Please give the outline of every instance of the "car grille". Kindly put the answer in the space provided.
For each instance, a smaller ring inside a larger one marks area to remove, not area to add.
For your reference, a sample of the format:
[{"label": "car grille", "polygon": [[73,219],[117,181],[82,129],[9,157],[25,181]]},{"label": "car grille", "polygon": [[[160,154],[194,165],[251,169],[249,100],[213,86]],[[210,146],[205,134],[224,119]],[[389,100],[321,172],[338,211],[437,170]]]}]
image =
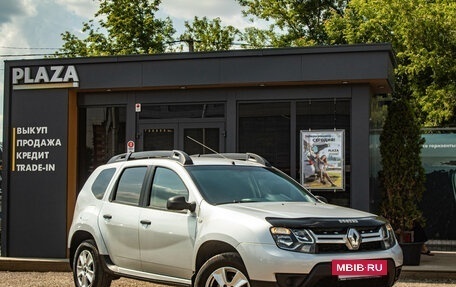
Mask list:
[{"label": "car grille", "polygon": [[380,226],[372,227],[361,227],[363,226],[354,228],[358,231],[361,238],[361,244],[357,250],[350,250],[347,237],[348,227],[339,228],[313,228],[309,230],[316,241],[316,253],[324,254],[325,253],[338,253],[359,252],[383,250],[383,236]]}]

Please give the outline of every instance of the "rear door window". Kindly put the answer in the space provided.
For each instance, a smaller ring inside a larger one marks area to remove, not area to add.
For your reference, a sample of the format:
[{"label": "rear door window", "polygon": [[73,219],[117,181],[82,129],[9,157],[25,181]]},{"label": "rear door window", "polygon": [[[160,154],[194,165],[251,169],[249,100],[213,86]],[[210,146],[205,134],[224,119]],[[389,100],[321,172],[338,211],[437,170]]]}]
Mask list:
[{"label": "rear door window", "polygon": [[127,204],[132,205],[139,205],[140,198],[143,185],[147,170],[147,166],[141,166],[137,167],[126,168],[123,172],[117,184],[117,187],[112,200],[117,203]]}]

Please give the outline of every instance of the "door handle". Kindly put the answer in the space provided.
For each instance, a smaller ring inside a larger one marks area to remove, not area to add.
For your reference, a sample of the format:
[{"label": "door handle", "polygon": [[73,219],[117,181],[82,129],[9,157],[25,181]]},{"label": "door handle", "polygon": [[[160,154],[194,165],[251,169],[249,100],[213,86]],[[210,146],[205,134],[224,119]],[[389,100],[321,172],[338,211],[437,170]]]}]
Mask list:
[{"label": "door handle", "polygon": [[108,214],[104,214],[106,215],[103,215],[103,218],[107,220],[108,220],[112,219],[112,215]]},{"label": "door handle", "polygon": [[140,223],[144,225],[150,225],[151,223],[151,221],[149,220],[141,220]]}]

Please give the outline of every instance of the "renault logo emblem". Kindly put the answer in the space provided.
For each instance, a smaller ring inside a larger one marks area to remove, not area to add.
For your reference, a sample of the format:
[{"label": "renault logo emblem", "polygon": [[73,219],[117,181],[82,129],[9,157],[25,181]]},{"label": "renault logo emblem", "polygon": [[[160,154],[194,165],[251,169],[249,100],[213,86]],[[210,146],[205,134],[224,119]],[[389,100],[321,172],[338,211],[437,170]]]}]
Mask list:
[{"label": "renault logo emblem", "polygon": [[346,246],[347,246],[349,250],[358,250],[361,244],[362,239],[361,236],[357,230],[353,228],[350,228],[347,233],[347,237]]}]

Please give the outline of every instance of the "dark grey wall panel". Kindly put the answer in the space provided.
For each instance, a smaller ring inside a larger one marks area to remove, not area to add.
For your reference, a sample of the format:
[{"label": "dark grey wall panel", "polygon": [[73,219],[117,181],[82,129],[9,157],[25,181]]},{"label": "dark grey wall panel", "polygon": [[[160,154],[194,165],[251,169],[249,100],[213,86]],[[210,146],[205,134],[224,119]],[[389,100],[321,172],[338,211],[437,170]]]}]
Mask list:
[{"label": "dark grey wall panel", "polygon": [[140,63],[135,62],[127,63],[117,63],[85,64],[76,66],[79,75],[80,87],[86,89],[111,89],[129,87],[138,87],[142,86],[142,81],[141,83],[143,73]]},{"label": "dark grey wall panel", "polygon": [[11,147],[15,152],[10,168],[8,195],[9,208],[7,233],[8,241],[7,255],[13,257],[33,257],[66,258],[66,210],[67,188],[67,164],[68,90],[55,90],[14,91],[12,95],[11,128],[14,140]]},{"label": "dark grey wall panel", "polygon": [[32,60],[28,61],[10,61],[11,65],[25,66],[74,65],[79,75],[79,89],[112,89],[196,86],[240,85],[244,86],[265,83],[271,84],[298,83],[318,84],[324,82],[331,82],[352,81],[358,83],[369,83],[375,90],[379,80],[387,89],[381,93],[388,92],[393,81],[393,67],[395,62],[390,45],[386,44],[376,44],[374,45],[334,46],[256,50],[242,50],[219,52],[163,54],[89,58],[63,59]]},{"label": "dark grey wall panel", "polygon": [[377,52],[371,52],[369,53],[340,53],[309,55],[302,56],[302,65],[303,67],[302,80],[315,81],[332,81],[347,80],[358,81],[362,80],[366,81],[370,79],[383,79],[387,77],[389,72],[388,63],[391,62],[387,53]]},{"label": "dark grey wall panel", "polygon": [[369,158],[369,131],[370,133],[369,125],[370,109],[365,107],[370,107],[370,100],[372,95],[369,86],[354,86],[352,94],[352,105],[351,128],[352,137],[351,138],[351,175],[351,207],[369,212],[370,202],[370,196],[369,185],[370,181],[369,174],[370,167]]},{"label": "dark grey wall panel", "polygon": [[223,59],[221,69],[222,81],[225,83],[266,83],[299,81],[301,78],[301,57],[298,55],[286,55],[288,56],[256,57],[249,57],[229,58]]},{"label": "dark grey wall panel", "polygon": [[176,86],[199,85],[205,85],[220,84],[220,59],[211,59],[201,59],[200,61],[190,60],[157,61],[143,62],[143,86],[149,87],[162,86]]}]

